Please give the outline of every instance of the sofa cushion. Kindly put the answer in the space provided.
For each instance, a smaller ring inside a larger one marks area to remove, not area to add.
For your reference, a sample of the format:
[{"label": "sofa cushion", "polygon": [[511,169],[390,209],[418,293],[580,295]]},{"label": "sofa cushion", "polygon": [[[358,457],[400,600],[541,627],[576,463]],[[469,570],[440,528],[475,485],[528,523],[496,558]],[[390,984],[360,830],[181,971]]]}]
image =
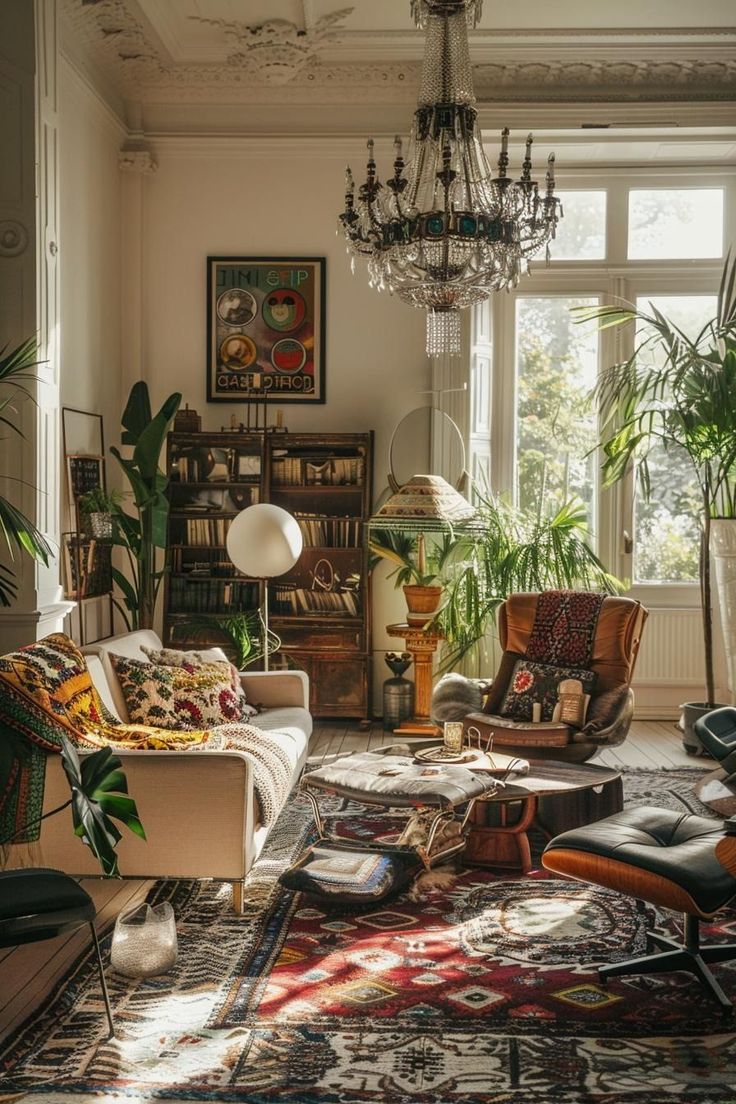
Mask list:
[{"label": "sofa cushion", "polygon": [[132,722],[153,725],[174,730],[185,730],[209,728],[225,723],[245,721],[243,709],[233,678],[231,666],[227,660],[203,664],[197,668],[160,665],[110,654],[110,660],[125,697],[128,714]]},{"label": "sofa cushion", "polygon": [[141,650],[142,646],[161,649],[162,643],[154,631],[145,629],[117,635],[84,647],[82,651],[85,656],[95,655],[100,660],[109,691],[115,706],[114,711],[123,723],[129,723],[129,718],[125,699],[113,669],[110,657],[111,653],[141,661],[146,658]]}]

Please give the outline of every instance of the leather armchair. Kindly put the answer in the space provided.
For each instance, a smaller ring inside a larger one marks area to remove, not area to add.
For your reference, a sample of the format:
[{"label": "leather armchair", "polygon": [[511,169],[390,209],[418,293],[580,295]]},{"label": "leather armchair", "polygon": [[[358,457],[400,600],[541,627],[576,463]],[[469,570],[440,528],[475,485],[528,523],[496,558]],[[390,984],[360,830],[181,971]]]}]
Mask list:
[{"label": "leather armchair", "polygon": [[584,725],[579,728],[557,722],[532,722],[499,715],[516,661],[526,656],[527,647],[535,621],[539,593],[521,593],[510,596],[500,607],[498,622],[500,642],[504,653],[482,713],[469,714],[464,721],[466,729],[475,725],[485,738],[493,734],[493,746],[506,753],[528,758],[584,762],[602,748],[616,746],[625,740],[633,718],[634,696],[630,687],[647,612],[640,603],[629,598],[608,596],[603,599],[596,625],[589,668],[596,676]]}]

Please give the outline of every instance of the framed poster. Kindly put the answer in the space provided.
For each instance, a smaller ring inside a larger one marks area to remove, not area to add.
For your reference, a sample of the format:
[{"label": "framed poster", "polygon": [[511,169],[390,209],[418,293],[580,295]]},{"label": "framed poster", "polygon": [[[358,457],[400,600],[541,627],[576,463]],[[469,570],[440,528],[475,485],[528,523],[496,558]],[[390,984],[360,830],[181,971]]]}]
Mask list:
[{"label": "framed poster", "polygon": [[279,403],[325,403],[325,258],[261,258],[207,257],[207,346],[207,402],[233,402],[251,397]]}]

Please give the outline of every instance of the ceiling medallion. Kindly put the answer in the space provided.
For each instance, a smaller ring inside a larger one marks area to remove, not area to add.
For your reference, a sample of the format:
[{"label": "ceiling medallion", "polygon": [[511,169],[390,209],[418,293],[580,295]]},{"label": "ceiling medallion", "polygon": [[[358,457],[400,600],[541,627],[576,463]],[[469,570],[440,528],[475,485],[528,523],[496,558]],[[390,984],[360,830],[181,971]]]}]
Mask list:
[{"label": "ceiling medallion", "polygon": [[427,353],[431,356],[460,354],[460,309],[485,300],[493,291],[515,287],[523,271],[528,271],[530,258],[549,246],[562,212],[560,200],[554,196],[554,154],[548,158],[545,184],[541,190],[532,176],[532,135],[527,138],[525,156],[518,181],[508,176],[508,128],[503,129],[497,175],[492,176],[478,128],[468,43],[468,27],[478,25],[483,0],[410,0],[416,25],[426,30],[421,86],[406,162],[401,139],[396,137],[392,178],[379,182],[372,139],[368,141],[367,176],[356,195],[351,169],[347,168],[345,209],[338,219],[350,252],[367,258],[370,286],[397,294],[404,302],[427,311]]},{"label": "ceiling medallion", "polygon": [[228,56],[228,63],[244,67],[265,83],[273,85],[283,85],[292,81],[308,62],[315,58],[325,43],[334,38],[333,27],[353,12],[352,7],[329,13],[304,29],[287,20],[273,19],[256,26],[250,26],[243,22],[192,16],[188,17],[200,23],[219,27],[236,47],[235,51]]}]

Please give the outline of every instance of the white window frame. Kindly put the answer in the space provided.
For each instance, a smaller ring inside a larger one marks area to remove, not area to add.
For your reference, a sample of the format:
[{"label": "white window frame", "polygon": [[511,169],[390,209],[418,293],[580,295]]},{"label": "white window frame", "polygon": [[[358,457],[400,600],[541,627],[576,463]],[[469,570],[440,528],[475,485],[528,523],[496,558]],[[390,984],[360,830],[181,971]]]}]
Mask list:
[{"label": "white window frame", "polygon": [[[493,295],[490,306],[492,341],[487,343],[491,354],[490,472],[492,489],[498,493],[513,491],[516,444],[516,364],[515,331],[516,299],[540,296],[600,296],[602,304],[641,296],[707,294],[717,293],[724,258],[688,260],[628,260],[628,195],[631,188],[671,189],[720,187],[724,189],[724,257],[730,243],[736,243],[736,167],[709,169],[691,167],[675,169],[592,169],[559,176],[560,191],[606,189],[606,260],[554,260],[554,248],[550,267],[545,269],[544,260],[537,260],[514,293]],[[599,494],[597,548],[608,568],[622,578],[632,578],[633,556],[625,551],[625,533],[633,533],[633,478]],[[628,592],[651,608],[697,607],[701,601],[696,583],[634,585]],[[599,361],[604,366],[626,358],[633,348],[633,326],[601,331]],[[469,391],[469,424],[483,423],[473,410]],[[471,433],[468,443],[472,467],[474,446]],[[475,320],[470,321],[471,332],[477,328]]]}]

